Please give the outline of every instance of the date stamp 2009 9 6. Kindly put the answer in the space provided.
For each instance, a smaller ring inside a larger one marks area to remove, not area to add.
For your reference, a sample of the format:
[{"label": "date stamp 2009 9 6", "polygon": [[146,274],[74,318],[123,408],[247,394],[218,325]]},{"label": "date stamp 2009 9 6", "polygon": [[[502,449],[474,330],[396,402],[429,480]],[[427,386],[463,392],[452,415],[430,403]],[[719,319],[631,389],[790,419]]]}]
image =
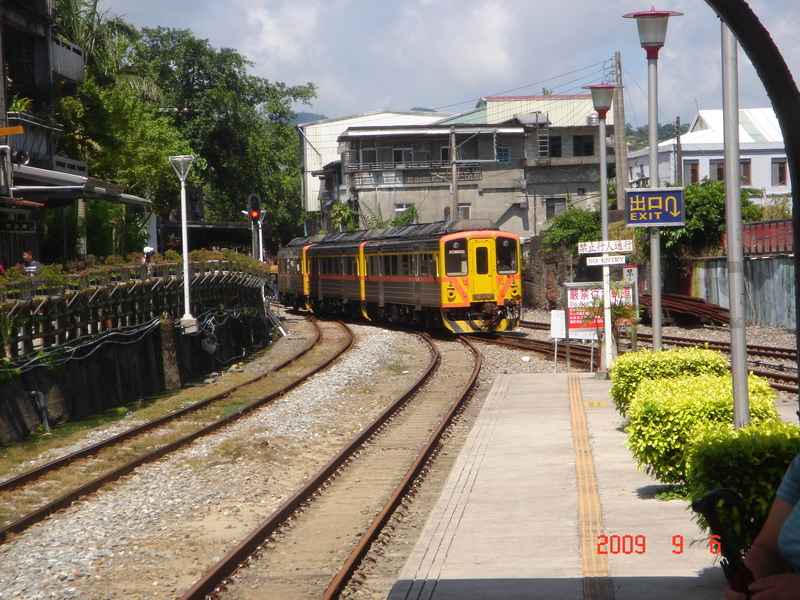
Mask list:
[{"label": "date stamp 2009 9 6", "polygon": [[[647,537],[644,535],[597,535],[597,554],[646,554],[647,550]],[[672,548],[671,553],[677,555],[683,553],[685,549],[684,536],[680,535],[674,535],[671,540]],[[711,535],[709,542],[709,552],[713,554],[720,554],[721,549],[720,538],[716,535]]]}]

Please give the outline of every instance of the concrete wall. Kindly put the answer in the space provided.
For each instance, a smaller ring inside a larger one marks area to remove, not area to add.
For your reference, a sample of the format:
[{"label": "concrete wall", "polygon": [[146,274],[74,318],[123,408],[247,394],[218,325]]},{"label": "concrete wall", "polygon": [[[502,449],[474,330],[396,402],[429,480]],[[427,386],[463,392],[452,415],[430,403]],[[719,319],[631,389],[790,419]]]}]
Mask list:
[{"label": "concrete wall", "polygon": [[42,418],[30,393],[35,390],[44,394],[50,424],[86,417],[114,407],[123,406],[143,397],[175,388],[226,366],[241,356],[253,352],[271,333],[262,318],[243,316],[239,319],[230,318],[215,328],[214,337],[218,345],[212,356],[201,345],[207,334],[183,335],[173,325],[171,320],[163,322],[135,344],[106,344],[83,360],[71,360],[60,366],[34,368],[13,379],[0,383],[0,444],[22,439],[42,425]]}]

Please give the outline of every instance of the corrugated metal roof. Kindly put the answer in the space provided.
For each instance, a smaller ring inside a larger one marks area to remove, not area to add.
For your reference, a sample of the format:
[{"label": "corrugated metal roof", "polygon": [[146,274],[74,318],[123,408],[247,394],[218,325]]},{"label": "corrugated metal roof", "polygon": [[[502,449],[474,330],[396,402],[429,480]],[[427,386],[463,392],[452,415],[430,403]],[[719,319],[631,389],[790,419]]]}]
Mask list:
[{"label": "corrugated metal roof", "polygon": [[[784,143],[778,120],[772,108],[739,109],[739,143]],[[723,112],[720,108],[712,110],[700,110],[694,120],[687,133],[681,137],[682,143],[717,143],[722,144],[724,140],[724,129]]]}]

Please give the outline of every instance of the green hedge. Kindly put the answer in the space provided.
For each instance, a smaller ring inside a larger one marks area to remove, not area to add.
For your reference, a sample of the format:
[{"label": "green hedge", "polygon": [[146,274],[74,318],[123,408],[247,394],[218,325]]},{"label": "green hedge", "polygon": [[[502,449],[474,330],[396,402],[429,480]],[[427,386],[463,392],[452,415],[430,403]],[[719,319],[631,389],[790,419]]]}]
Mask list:
[{"label": "green hedge", "polygon": [[[729,488],[741,495],[749,509],[748,518],[743,519],[723,503],[717,511],[721,521],[730,535],[730,540],[741,552],[749,548],[765,520],[774,495],[791,461],[800,451],[800,427],[781,421],[768,421],[736,430],[727,428],[717,429],[708,427],[699,432],[687,454],[687,490],[690,499],[699,499],[712,489]],[[696,518],[702,530],[707,530],[707,523],[700,517]]]},{"label": "green hedge", "polygon": [[658,351],[645,350],[620,356],[613,363],[610,375],[611,381],[611,397],[616,408],[624,417],[627,413],[630,401],[642,381],[650,379],[661,379],[692,375],[727,375],[728,365],[725,358],[720,352],[701,348],[682,349]]},{"label": "green hedge", "polygon": [[[700,375],[670,379],[642,380],[630,402],[627,444],[641,469],[665,483],[679,483],[686,480],[687,449],[702,426],[709,425],[722,429],[733,428],[733,401],[731,375]],[[751,374],[748,380],[751,421],[755,424],[780,418],[774,403],[775,393],[766,379]]]}]

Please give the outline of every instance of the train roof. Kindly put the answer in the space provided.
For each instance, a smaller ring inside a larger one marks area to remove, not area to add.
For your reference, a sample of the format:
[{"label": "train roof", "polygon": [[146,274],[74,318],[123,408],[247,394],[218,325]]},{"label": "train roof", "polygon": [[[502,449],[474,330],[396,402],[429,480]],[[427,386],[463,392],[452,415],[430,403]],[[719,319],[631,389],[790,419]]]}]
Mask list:
[{"label": "train roof", "polygon": [[357,244],[363,241],[424,238],[463,231],[488,230],[497,230],[496,225],[490,219],[470,219],[468,220],[455,220],[397,226],[383,229],[372,229],[347,232],[337,232],[329,234],[319,234],[312,236],[295,238],[289,242],[288,247],[304,246],[310,244],[322,244],[333,243],[340,244],[353,243]]}]

